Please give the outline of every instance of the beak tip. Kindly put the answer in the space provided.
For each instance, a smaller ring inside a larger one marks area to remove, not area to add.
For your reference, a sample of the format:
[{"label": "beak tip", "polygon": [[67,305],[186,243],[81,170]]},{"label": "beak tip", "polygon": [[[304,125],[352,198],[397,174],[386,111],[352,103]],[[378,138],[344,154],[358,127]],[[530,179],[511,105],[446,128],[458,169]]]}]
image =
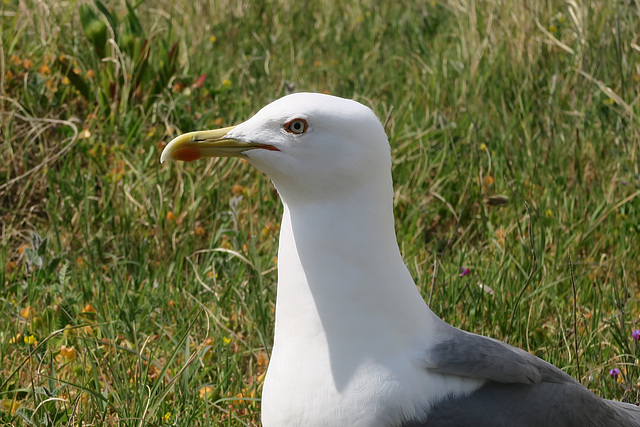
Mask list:
[{"label": "beak tip", "polygon": [[171,145],[172,140],[167,146],[165,146],[162,152],[159,161],[161,165],[167,161],[172,159],[171,151],[174,151],[168,149]]},{"label": "beak tip", "polygon": [[[159,160],[161,164],[168,160],[190,162],[205,157],[238,157],[246,149],[252,148],[251,144],[241,143],[232,139],[225,139],[225,137],[235,126],[212,130],[191,132],[180,135],[171,140],[163,149]],[[230,145],[224,145],[230,141],[234,143]]]}]

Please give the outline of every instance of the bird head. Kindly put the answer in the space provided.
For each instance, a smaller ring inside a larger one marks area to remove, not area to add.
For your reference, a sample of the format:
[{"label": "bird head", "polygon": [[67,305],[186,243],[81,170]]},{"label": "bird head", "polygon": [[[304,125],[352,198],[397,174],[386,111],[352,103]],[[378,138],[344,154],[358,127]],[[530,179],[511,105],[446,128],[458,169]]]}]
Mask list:
[{"label": "bird head", "polygon": [[243,157],[270,177],[285,200],[295,199],[302,200],[310,198],[318,202],[325,197],[358,191],[363,186],[380,186],[379,176],[390,176],[391,160],[388,140],[380,122],[371,109],[355,101],[318,93],[298,93],[283,97],[267,105],[247,121],[235,126],[219,129],[186,133],[172,140],[165,148],[161,156],[161,162],[168,160],[179,160],[190,161],[210,157]]}]

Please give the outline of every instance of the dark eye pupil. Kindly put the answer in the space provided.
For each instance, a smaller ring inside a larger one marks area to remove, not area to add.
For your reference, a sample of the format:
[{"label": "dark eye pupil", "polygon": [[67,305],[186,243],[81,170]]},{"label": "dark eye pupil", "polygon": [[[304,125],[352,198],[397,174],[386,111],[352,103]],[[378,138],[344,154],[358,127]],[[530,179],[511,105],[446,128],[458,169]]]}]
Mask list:
[{"label": "dark eye pupil", "polygon": [[307,128],[307,124],[305,120],[303,119],[294,119],[284,125],[284,128],[289,132],[297,134],[302,134],[306,132]]}]

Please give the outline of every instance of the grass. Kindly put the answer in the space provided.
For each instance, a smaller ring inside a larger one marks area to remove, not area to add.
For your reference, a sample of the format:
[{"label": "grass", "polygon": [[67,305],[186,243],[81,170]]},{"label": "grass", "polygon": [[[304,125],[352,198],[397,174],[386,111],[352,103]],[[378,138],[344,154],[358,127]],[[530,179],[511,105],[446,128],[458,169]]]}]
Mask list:
[{"label": "grass", "polygon": [[[191,164],[157,164],[164,143],[181,132],[238,123],[270,101],[292,90],[324,91],[365,102],[383,119],[392,146],[397,236],[407,264],[433,310],[452,325],[511,342],[559,366],[602,397],[640,402],[638,347],[631,334],[640,321],[640,197],[639,146],[640,49],[637,44],[640,10],[637,2],[581,2],[550,0],[542,2],[447,0],[415,2],[217,2],[208,5],[180,0],[85,2],[6,0],[2,3],[0,123],[0,424],[27,426],[120,425],[259,425],[261,383],[270,350],[274,308],[279,200],[268,180],[242,161],[221,159]],[[622,370],[616,381],[607,374],[612,367]]]}]

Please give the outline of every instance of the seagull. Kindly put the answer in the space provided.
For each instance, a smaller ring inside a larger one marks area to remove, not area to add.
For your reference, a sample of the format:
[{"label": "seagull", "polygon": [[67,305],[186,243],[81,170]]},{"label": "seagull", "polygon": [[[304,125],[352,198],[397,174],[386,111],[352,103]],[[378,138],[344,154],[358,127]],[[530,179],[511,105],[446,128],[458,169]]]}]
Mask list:
[{"label": "seagull", "polygon": [[261,415],[263,427],[310,426],[414,427],[465,426],[640,426],[640,409],[634,405],[600,398],[563,371],[525,351],[494,339],[466,332],[445,323],[427,306],[403,261],[395,235],[390,146],[382,124],[371,109],[355,101],[318,93],[294,93],[268,104],[248,120],[234,127],[187,133],[172,140],[162,152],[160,161],[173,160],[191,161],[212,157],[242,157],[270,177],[284,205],[279,242],[274,344],[263,387]]}]

